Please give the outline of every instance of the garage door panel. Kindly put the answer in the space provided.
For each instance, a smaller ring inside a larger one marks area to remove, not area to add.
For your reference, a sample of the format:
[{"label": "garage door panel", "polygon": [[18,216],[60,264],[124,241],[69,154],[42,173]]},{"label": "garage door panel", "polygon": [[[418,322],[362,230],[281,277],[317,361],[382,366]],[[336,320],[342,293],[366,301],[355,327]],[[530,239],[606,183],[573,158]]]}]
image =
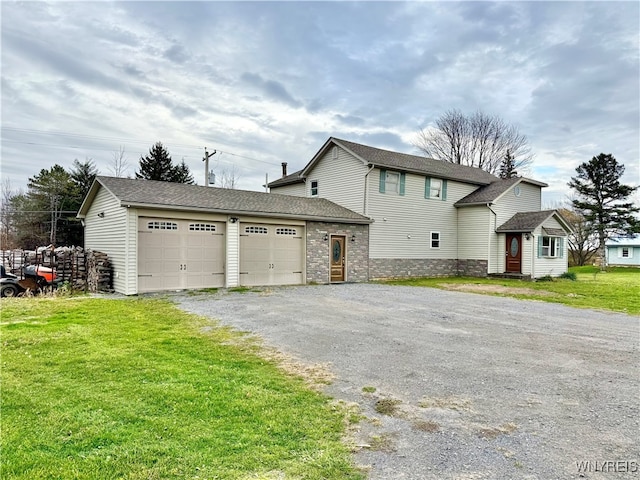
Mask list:
[{"label": "garage door panel", "polygon": [[261,224],[242,224],[240,231],[240,284],[245,285],[269,285],[298,284],[303,283],[303,241],[304,227],[300,226]]},{"label": "garage door panel", "polygon": [[139,222],[138,272],[139,276],[138,287],[139,292],[191,288],[219,287],[224,285],[225,245],[225,224],[221,222],[214,222],[198,220],[182,220],[142,217]]}]

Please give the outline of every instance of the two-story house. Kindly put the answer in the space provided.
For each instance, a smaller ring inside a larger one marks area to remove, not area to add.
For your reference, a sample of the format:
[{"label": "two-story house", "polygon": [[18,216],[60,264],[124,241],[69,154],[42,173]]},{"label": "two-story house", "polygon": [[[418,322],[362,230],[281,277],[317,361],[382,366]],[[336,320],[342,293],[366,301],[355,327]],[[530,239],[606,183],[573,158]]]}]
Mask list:
[{"label": "two-story house", "polygon": [[361,282],[377,278],[467,274],[479,276],[507,273],[533,277],[562,274],[567,269],[566,234],[570,228],[555,210],[541,211],[541,182],[523,178],[500,179],[481,170],[379,149],[331,137],[303,169],[269,184],[272,194],[135,179],[97,176],[78,213],[85,226],[85,247],[107,253],[113,267],[113,288],[123,294],[181,289],[339,282]]},{"label": "two-story house", "polygon": [[541,210],[541,190],[547,184],[534,180],[520,177],[502,179],[479,169],[376,148],[331,137],[303,169],[270,183],[271,192],[297,196],[325,198],[373,220],[369,228],[369,278],[429,276],[462,274],[466,275],[509,274],[526,277],[537,277],[561,274],[567,270],[567,247],[566,236],[571,228],[556,210]]}]

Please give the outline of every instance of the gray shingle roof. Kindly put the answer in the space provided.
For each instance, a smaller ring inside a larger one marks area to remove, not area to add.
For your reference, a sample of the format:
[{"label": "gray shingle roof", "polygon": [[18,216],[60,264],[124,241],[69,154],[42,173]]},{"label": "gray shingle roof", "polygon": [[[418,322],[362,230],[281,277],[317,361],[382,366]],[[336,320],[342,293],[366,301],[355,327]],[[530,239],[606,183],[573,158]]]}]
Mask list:
[{"label": "gray shingle roof", "polygon": [[269,183],[269,187],[277,187],[282,186],[299,183],[301,183],[305,180],[299,174],[303,171],[300,170],[279,179],[273,181]]},{"label": "gray shingle roof", "polygon": [[99,176],[80,209],[79,216],[85,215],[90,203],[90,196],[97,192],[97,184],[101,185],[113,194],[123,206],[128,206],[182,210],[193,210],[229,214],[263,216],[321,221],[334,221],[342,223],[372,223],[370,219],[325,199],[319,198],[309,198],[277,194],[240,190],[235,190],[138,179],[131,179]]},{"label": "gray shingle roof", "polygon": [[486,185],[495,181],[497,177],[481,169],[451,163],[414,155],[400,153],[368,146],[340,139],[333,138],[334,142],[355,154],[366,162],[377,166],[417,173],[479,185]]},{"label": "gray shingle roof", "polygon": [[543,210],[545,211],[523,212],[517,213],[506,222],[497,228],[495,232],[531,232],[549,218],[555,214],[557,214],[556,210]]},{"label": "gray shingle roof", "polygon": [[488,185],[482,187],[456,202],[455,206],[471,205],[492,203],[497,199],[505,192],[518,183],[523,182],[532,184],[543,187],[548,186],[547,184],[533,180],[521,177],[515,177],[507,179],[497,179]]}]

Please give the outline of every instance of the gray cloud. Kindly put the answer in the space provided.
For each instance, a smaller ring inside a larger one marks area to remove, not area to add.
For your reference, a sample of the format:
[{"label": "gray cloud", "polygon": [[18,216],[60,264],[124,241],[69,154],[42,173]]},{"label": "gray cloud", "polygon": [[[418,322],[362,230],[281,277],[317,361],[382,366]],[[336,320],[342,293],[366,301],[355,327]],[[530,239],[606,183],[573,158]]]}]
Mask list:
[{"label": "gray cloud", "polygon": [[301,107],[302,103],[294,98],[281,83],[273,80],[264,80],[261,75],[247,72],[246,72],[241,75],[241,79],[245,82],[257,88],[269,99],[280,102],[295,108]]},{"label": "gray cloud", "polygon": [[[227,155],[244,168],[243,179],[261,179],[266,169],[278,176],[280,161],[288,161],[291,169],[302,167],[330,135],[413,153],[409,140],[415,132],[452,107],[471,113],[479,108],[518,125],[535,149],[541,179],[556,182],[548,190],[561,193],[577,164],[604,150],[630,162],[628,176],[637,182],[640,90],[637,38],[640,27],[640,6],[632,2],[209,2],[34,3],[3,3],[2,28],[2,123],[27,129],[56,128],[81,134],[128,137],[146,148],[158,139],[195,147],[178,152],[199,172],[203,145],[262,160],[258,162]],[[33,173],[50,166],[50,151],[25,144],[2,144],[2,156],[32,166]],[[90,156],[104,163],[111,157],[106,145],[92,153],[88,149],[70,158]],[[14,168],[3,162],[3,176]],[[260,185],[242,184],[244,188],[261,189]]]}]

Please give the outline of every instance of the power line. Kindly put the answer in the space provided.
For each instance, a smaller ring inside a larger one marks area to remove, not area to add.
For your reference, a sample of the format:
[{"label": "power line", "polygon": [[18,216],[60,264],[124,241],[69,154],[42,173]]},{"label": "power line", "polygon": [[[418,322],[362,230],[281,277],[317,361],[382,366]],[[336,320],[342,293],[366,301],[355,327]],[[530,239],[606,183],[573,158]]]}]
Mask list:
[{"label": "power line", "polygon": [[[156,143],[150,141],[119,137],[113,137],[73,133],[69,132],[49,131],[2,126],[2,130],[11,132],[44,135],[49,135],[64,136],[78,139],[99,140],[136,143],[147,145]],[[88,149],[106,151],[112,151],[112,149],[96,147],[87,147],[72,145],[48,144],[7,139],[3,139],[3,142],[39,146],[58,148],[83,149]],[[217,149],[218,152],[244,159],[263,163],[275,166],[279,165],[278,163],[262,160],[228,151]],[[167,142],[169,146],[200,150],[204,147],[200,145],[182,144]]]}]

